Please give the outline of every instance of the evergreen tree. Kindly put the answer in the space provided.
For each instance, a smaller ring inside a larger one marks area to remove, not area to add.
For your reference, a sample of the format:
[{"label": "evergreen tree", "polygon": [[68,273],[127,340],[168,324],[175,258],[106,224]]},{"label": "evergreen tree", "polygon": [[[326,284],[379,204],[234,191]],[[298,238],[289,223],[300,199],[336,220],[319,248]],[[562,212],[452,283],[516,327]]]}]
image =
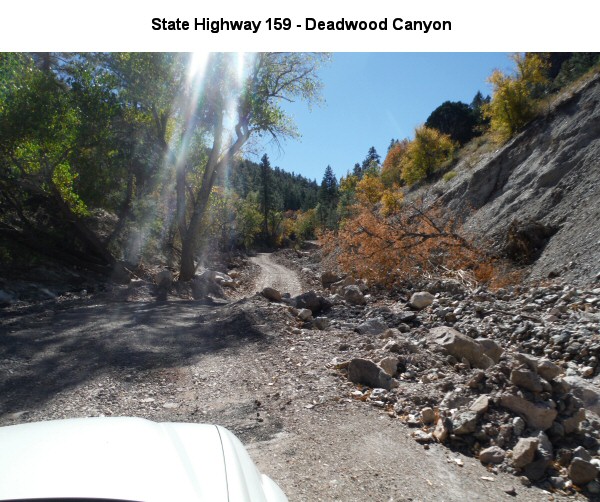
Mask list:
[{"label": "evergreen tree", "polygon": [[477,126],[477,120],[473,109],[466,103],[446,101],[432,112],[425,123],[426,126],[437,130],[444,134],[448,135],[455,141],[462,145],[467,142],[476,135],[475,127]]},{"label": "evergreen tree", "polygon": [[380,164],[380,156],[377,152],[374,146],[370,147],[370,148],[366,157],[363,161],[361,166],[364,175],[364,171],[372,167],[374,162],[378,167]]},{"label": "evergreen tree", "polygon": [[334,228],[337,222],[337,211],[336,211],[339,195],[339,188],[336,176],[333,172],[332,168],[328,165],[325,171],[318,196],[317,215],[321,223],[321,225],[327,228]]},{"label": "evergreen tree", "polygon": [[271,170],[270,162],[267,154],[264,154],[260,161],[261,175],[261,211],[263,215],[263,230],[265,238],[268,236],[268,219],[270,208],[270,200]]}]

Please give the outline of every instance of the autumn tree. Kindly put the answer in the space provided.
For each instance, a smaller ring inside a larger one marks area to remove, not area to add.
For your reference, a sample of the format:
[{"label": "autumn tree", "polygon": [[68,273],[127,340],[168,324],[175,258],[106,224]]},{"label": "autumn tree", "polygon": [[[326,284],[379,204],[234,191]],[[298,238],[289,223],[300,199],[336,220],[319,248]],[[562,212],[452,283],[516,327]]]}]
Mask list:
[{"label": "autumn tree", "polygon": [[535,117],[537,110],[537,103],[535,98],[540,96],[542,91],[548,83],[547,73],[548,67],[547,61],[538,54],[526,53],[525,55],[517,54],[513,56],[516,67],[515,75],[507,75],[498,70],[494,71],[488,80],[493,86],[493,95],[490,103],[484,107],[484,115],[490,119],[490,127],[500,140],[505,140],[511,137]]},{"label": "autumn tree", "polygon": [[382,165],[381,178],[384,185],[389,188],[395,185],[401,186],[403,182],[402,177],[402,169],[404,158],[406,154],[409,141],[406,139],[401,141],[396,140],[390,147]]},{"label": "autumn tree", "polygon": [[402,161],[402,179],[409,185],[425,180],[451,160],[456,147],[456,145],[448,135],[443,134],[437,130],[424,126],[416,128],[414,139],[407,145],[405,154]]}]

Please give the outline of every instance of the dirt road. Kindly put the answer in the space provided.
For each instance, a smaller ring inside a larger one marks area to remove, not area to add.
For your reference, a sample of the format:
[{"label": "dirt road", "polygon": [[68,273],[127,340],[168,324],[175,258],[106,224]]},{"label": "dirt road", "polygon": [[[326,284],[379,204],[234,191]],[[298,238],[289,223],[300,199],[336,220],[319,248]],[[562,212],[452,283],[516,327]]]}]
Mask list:
[{"label": "dirt road", "polygon": [[290,293],[291,296],[296,296],[302,292],[301,285],[296,273],[290,269],[279,264],[274,261],[271,253],[260,253],[256,256],[251,258],[252,262],[260,267],[260,274],[256,280],[256,289],[261,290],[266,287],[271,287],[276,289],[283,293]]},{"label": "dirt road", "polygon": [[[243,440],[261,470],[278,482],[292,501],[503,501],[507,500],[548,501],[549,494],[538,489],[521,486],[517,478],[506,474],[491,475],[475,458],[463,456],[437,444],[426,449],[411,438],[409,429],[399,420],[390,418],[385,411],[351,398],[354,387],[331,367],[332,358],[349,356],[340,352],[340,346],[359,347],[370,341],[367,336],[342,330],[316,331],[300,329],[287,306],[270,303],[259,295],[224,306],[202,306],[193,301],[143,302],[115,302],[93,300],[75,304],[39,305],[9,313],[0,318],[0,425],[61,418],[96,416],[135,416],[161,421],[218,423],[231,429]],[[294,272],[272,263],[268,255],[256,258],[263,272],[258,279],[280,277],[279,287],[295,294]],[[516,488],[516,497],[508,496],[505,491]]]}]

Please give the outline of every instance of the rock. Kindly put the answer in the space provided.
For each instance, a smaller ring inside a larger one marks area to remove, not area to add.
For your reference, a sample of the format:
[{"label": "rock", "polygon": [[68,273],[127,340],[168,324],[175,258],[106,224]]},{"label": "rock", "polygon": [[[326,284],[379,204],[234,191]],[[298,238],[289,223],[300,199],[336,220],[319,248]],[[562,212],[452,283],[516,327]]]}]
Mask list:
[{"label": "rock", "polygon": [[383,358],[379,363],[379,365],[389,376],[394,377],[396,374],[398,369],[399,359],[396,357],[390,356]]},{"label": "rock", "polygon": [[577,411],[570,417],[563,419],[561,423],[564,429],[564,433],[567,435],[577,431],[581,422],[586,419],[586,413],[584,408],[581,408]]},{"label": "rock", "polygon": [[523,369],[515,369],[511,372],[510,379],[511,383],[525,389],[529,390],[533,392],[540,392],[543,390],[542,383],[539,376],[531,370]]},{"label": "rock", "polygon": [[590,378],[593,377],[595,371],[594,367],[590,366],[584,366],[580,371],[582,377],[586,378]]},{"label": "rock", "polygon": [[600,484],[598,481],[594,480],[595,481],[592,481],[586,485],[586,488],[589,492],[590,493],[594,495],[600,494]]},{"label": "rock", "polygon": [[125,285],[131,283],[131,272],[127,267],[124,262],[119,261],[114,264],[113,269],[111,273],[111,280],[116,283]]},{"label": "rock", "polygon": [[518,468],[522,468],[529,464],[533,461],[539,442],[538,438],[521,438],[517,443],[513,449],[512,460],[513,465]]},{"label": "rock", "polygon": [[324,330],[328,328],[330,323],[329,319],[325,317],[316,317],[313,321],[313,325],[319,330]]},{"label": "rock", "polygon": [[163,404],[163,408],[168,409],[175,409],[179,407],[179,403],[173,402],[167,402]]},{"label": "rock", "polygon": [[475,432],[477,423],[478,416],[476,412],[470,411],[465,411],[457,414],[452,420],[452,432],[457,435],[461,435],[470,434]]},{"label": "rock", "polygon": [[340,276],[336,273],[332,271],[326,271],[322,273],[321,278],[321,282],[324,289],[325,289],[329,288],[332,284],[337,282],[343,279],[344,278]]},{"label": "rock", "polygon": [[503,349],[494,341],[488,338],[479,337],[475,339],[483,348],[484,354],[488,356],[494,363],[498,363],[503,353]]},{"label": "rock", "polygon": [[543,378],[548,381],[552,380],[561,374],[562,370],[559,366],[547,359],[539,359],[537,366],[537,373]]},{"label": "rock", "polygon": [[512,422],[514,435],[517,437],[521,436],[525,429],[526,424],[524,420],[520,417],[515,417]]},{"label": "rock", "polygon": [[413,294],[410,299],[409,303],[410,307],[420,310],[432,304],[435,297],[431,293],[424,291],[418,292]]},{"label": "rock", "polygon": [[489,404],[489,399],[487,395],[480,395],[471,405],[469,410],[474,412],[478,415],[482,415],[488,410]]},{"label": "rock", "polygon": [[298,318],[302,321],[307,321],[311,319],[312,317],[312,311],[309,309],[303,308],[299,310],[298,311],[298,315],[297,313]]},{"label": "rock", "polygon": [[366,385],[375,388],[383,388],[389,391],[392,387],[392,378],[380,367],[371,361],[364,359],[356,358],[351,360],[348,366],[348,379],[354,383]]},{"label": "rock", "polygon": [[426,407],[421,410],[421,420],[422,420],[424,424],[430,424],[434,422],[435,418],[435,414],[434,410],[430,407]]},{"label": "rock", "polygon": [[201,274],[193,278],[190,283],[193,297],[198,300],[206,298],[208,295],[212,295],[221,298],[225,295],[220,285],[215,282],[213,274],[208,271],[206,271]]},{"label": "rock", "polygon": [[358,325],[355,329],[359,334],[373,335],[377,335],[385,331],[388,327],[382,320],[378,319],[368,319],[368,320]]},{"label": "rock", "polygon": [[0,306],[8,306],[12,303],[13,299],[12,295],[3,290],[0,290]]},{"label": "rock", "polygon": [[363,294],[358,286],[354,285],[351,285],[344,287],[343,292],[344,300],[352,305],[366,305],[366,300]]},{"label": "rock", "polygon": [[482,369],[486,369],[494,364],[492,359],[491,359],[483,353],[483,347],[473,339],[460,333],[460,332],[452,328],[446,327],[437,327],[430,330],[428,337],[429,341],[442,347],[451,355],[460,361],[465,357],[472,366]]},{"label": "rock", "polygon": [[545,402],[534,403],[516,395],[505,393],[500,396],[499,404],[504,407],[514,412],[524,416],[527,423],[533,429],[545,430],[551,427],[557,415],[557,411]]},{"label": "rock", "polygon": [[316,294],[316,292],[312,290],[301,294],[293,298],[293,304],[299,309],[309,309],[313,315],[317,314],[323,310],[324,306],[322,300],[325,300]]},{"label": "rock", "polygon": [[596,466],[582,458],[574,457],[568,469],[568,474],[573,483],[579,486],[582,486],[594,480],[598,474],[598,470]]},{"label": "rock", "polygon": [[499,464],[503,462],[505,457],[505,451],[501,448],[497,446],[491,446],[491,447],[481,450],[479,454],[479,459],[481,463],[486,464],[492,463],[495,464]]},{"label": "rock", "polygon": [[583,401],[583,406],[588,410],[600,415],[600,389],[589,381],[587,381],[577,376],[569,376],[564,377],[564,381],[569,384],[574,395]]},{"label": "rock", "polygon": [[266,287],[262,290],[261,294],[266,298],[271,301],[273,301],[277,302],[281,301],[282,295],[281,297],[281,292],[274,288],[270,287]]},{"label": "rock", "polygon": [[411,435],[414,439],[417,442],[421,444],[427,444],[433,442],[434,439],[432,434],[431,433],[427,433],[421,430],[416,430],[411,433]]},{"label": "rock", "polygon": [[437,422],[433,433],[433,436],[437,441],[441,443],[445,442],[448,437],[451,426],[451,422],[448,418],[440,417]]},{"label": "rock", "polygon": [[173,273],[169,270],[162,270],[155,275],[154,280],[155,284],[160,288],[170,289],[173,281]]},{"label": "rock", "polygon": [[592,457],[586,449],[582,446],[579,446],[573,450],[572,454],[573,458],[580,458],[589,462],[593,461],[592,460]]}]

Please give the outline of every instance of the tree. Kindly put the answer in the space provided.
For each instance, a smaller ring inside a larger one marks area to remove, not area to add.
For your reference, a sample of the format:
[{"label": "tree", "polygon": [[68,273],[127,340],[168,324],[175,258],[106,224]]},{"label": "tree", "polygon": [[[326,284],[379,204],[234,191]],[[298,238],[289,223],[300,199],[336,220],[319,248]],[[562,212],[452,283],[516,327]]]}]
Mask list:
[{"label": "tree", "polygon": [[[194,275],[196,266],[194,260],[197,249],[197,237],[204,218],[211,189],[219,175],[253,135],[268,134],[276,141],[284,137],[296,137],[297,132],[293,124],[283,111],[279,103],[283,100],[291,101],[298,98],[311,102],[317,99],[321,84],[316,74],[322,62],[326,60],[325,55],[309,55],[301,53],[260,53],[249,62],[244,77],[241,81],[233,71],[238,67],[233,54],[217,54],[210,57],[201,80],[195,81],[188,92],[201,92],[195,108],[189,111],[190,119],[200,117],[196,127],[202,127],[204,136],[210,138],[206,159],[197,171],[202,173],[190,201],[191,209],[189,219],[181,219],[179,226],[182,244],[180,274],[180,280],[190,280]],[[182,184],[178,192],[178,199],[187,197],[186,185]],[[230,121],[234,124],[232,138],[227,125]],[[235,110],[233,118],[227,115],[230,109]],[[187,128],[184,134],[190,134]]]},{"label": "tree", "polygon": [[455,144],[448,135],[443,134],[437,130],[429,128],[425,126],[420,126],[415,131],[415,138],[407,145],[406,152],[402,162],[402,178],[407,184],[411,185],[419,181],[425,180],[442,167],[446,162],[450,161],[456,148]]},{"label": "tree", "polygon": [[337,218],[336,209],[339,196],[339,189],[337,179],[330,165],[328,165],[324,174],[318,196],[317,214],[323,227],[331,228],[336,224]]},{"label": "tree", "polygon": [[524,55],[517,54],[513,56],[517,69],[515,75],[507,75],[496,69],[488,79],[493,86],[494,90],[491,102],[484,106],[484,116],[490,119],[490,127],[500,140],[507,140],[534,118],[537,112],[537,104],[534,98],[539,97],[548,84],[547,72],[548,64],[539,54],[528,53]]},{"label": "tree", "polygon": [[268,234],[268,227],[269,213],[271,209],[269,196],[270,188],[271,168],[268,156],[264,154],[260,161],[262,183],[261,190],[261,208],[263,216],[263,229],[264,237],[267,238]]},{"label": "tree", "polygon": [[463,145],[476,135],[475,128],[477,124],[476,114],[472,110],[466,103],[446,101],[432,112],[425,123],[426,127],[436,129],[442,133],[449,135],[452,139],[460,145]]},{"label": "tree", "polygon": [[409,141],[406,139],[401,142],[397,140],[389,150],[383,163],[381,175],[382,182],[386,187],[391,188],[394,184],[399,186],[403,183],[402,176],[402,168]]}]

